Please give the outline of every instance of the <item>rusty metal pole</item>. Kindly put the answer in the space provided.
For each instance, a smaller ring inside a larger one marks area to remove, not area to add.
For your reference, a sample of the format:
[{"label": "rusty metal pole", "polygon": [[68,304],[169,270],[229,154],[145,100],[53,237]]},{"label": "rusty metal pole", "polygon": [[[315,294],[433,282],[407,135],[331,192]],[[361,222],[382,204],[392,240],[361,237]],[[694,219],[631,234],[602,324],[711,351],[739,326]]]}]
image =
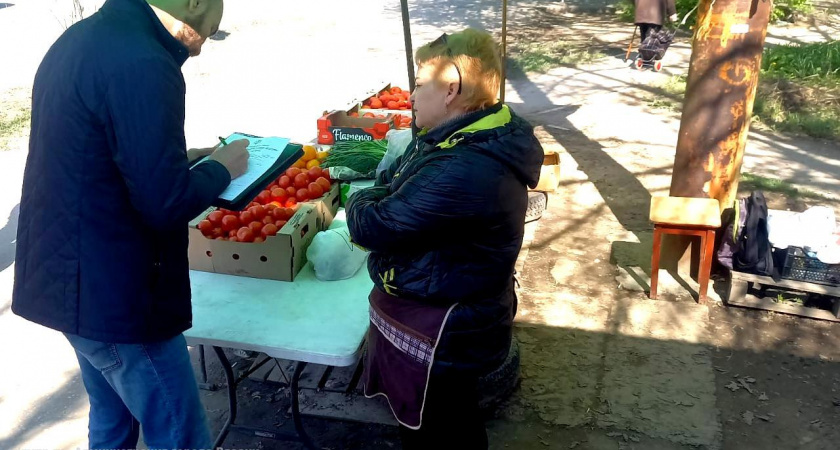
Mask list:
[{"label": "rusty metal pole", "polygon": [[761,58],[772,4],[771,0],[701,0],[695,32],[682,117],[670,190],[670,196],[717,198],[723,208],[732,203],[736,196],[743,154],[746,143],[761,63]]},{"label": "rusty metal pole", "polygon": [[[717,198],[723,210],[736,198],[741,167],[758,80],[762,53],[771,9],[771,0],[700,0],[681,122],[670,189],[670,196]],[[698,244],[691,252],[691,239],[678,236],[666,236],[662,243],[661,267],[697,276],[701,251]]]}]

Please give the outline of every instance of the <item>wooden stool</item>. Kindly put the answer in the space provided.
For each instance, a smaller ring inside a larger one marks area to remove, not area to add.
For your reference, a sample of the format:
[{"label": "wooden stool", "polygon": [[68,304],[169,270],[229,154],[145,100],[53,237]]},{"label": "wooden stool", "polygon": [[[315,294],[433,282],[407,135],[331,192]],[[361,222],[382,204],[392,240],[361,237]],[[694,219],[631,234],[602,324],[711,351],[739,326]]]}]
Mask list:
[{"label": "wooden stool", "polygon": [[654,224],[653,244],[651,267],[650,299],[656,299],[662,235],[666,234],[696,236],[700,236],[700,263],[698,279],[699,284],[698,303],[702,304],[706,302],[712,261],[714,254],[715,230],[721,226],[719,204],[718,200],[707,198],[664,197],[651,197],[650,219]]}]

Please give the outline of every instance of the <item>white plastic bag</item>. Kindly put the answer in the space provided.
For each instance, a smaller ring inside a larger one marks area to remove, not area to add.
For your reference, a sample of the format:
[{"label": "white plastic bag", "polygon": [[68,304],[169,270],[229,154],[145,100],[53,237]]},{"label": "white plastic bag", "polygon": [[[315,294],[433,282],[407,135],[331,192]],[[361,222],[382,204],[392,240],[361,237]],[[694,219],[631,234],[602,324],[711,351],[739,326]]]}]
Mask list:
[{"label": "white plastic bag", "polygon": [[412,139],[412,133],[411,129],[403,129],[401,130],[391,130],[387,133],[386,138],[388,142],[386,153],[376,169],[376,177],[378,177],[381,172],[388,169],[406,150]]},{"label": "white plastic bag", "polygon": [[306,253],[308,260],[312,263],[316,278],[322,281],[330,281],[346,279],[354,276],[365,263],[368,253],[357,246],[351,243],[349,232],[347,226],[332,228],[316,234]]}]

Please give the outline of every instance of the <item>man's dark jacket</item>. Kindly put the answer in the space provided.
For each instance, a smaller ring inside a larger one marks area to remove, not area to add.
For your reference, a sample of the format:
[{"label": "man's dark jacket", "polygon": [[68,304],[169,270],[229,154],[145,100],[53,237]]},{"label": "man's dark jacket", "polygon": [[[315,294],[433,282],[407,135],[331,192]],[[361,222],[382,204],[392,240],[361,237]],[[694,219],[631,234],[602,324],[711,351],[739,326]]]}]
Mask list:
[{"label": "man's dark jacket", "polygon": [[171,338],[189,328],[192,321],[187,253],[187,222],[207,207],[230,183],[230,173],[218,162],[203,163],[189,171],[184,134],[185,84],[180,68],[188,57],[187,48],[170,35],[144,0],[109,0],[98,12],[68,29],[48,51],[37,72],[33,89],[31,138],[20,207],[12,309],[16,314],[50,328],[99,341],[125,343],[149,342]]}]

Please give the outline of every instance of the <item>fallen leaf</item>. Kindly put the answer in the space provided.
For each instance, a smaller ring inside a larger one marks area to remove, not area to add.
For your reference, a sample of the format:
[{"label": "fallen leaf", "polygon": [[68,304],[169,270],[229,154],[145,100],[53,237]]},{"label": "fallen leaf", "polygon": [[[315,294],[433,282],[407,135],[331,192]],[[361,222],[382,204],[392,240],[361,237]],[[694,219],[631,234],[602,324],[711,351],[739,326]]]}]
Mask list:
[{"label": "fallen leaf", "polygon": [[752,377],[746,377],[745,380],[746,382],[751,383],[755,383],[756,381],[756,379]]},{"label": "fallen leaf", "polygon": [[753,391],[749,385],[746,381],[746,380],[742,378],[743,379],[739,379],[741,386],[745,388],[750,394],[753,394]]},{"label": "fallen leaf", "polygon": [[770,399],[769,398],[766,394],[767,393],[762,393],[758,398],[758,400],[762,401],[766,401]]},{"label": "fallen leaf", "polygon": [[580,445],[580,443],[579,441],[575,441],[571,443],[568,448],[570,449],[574,449]]},{"label": "fallen leaf", "polygon": [[752,425],[755,416],[754,415],[751,411],[744,411],[746,412],[742,413],[742,417],[744,421],[747,425]]},{"label": "fallen leaf", "polygon": [[727,385],[725,386],[728,390],[729,389],[734,392],[740,389],[740,385],[739,385],[733,381]]},{"label": "fallen leaf", "polygon": [[766,422],[771,422],[771,418],[769,416],[757,415],[756,414],[756,418],[760,419]]}]

